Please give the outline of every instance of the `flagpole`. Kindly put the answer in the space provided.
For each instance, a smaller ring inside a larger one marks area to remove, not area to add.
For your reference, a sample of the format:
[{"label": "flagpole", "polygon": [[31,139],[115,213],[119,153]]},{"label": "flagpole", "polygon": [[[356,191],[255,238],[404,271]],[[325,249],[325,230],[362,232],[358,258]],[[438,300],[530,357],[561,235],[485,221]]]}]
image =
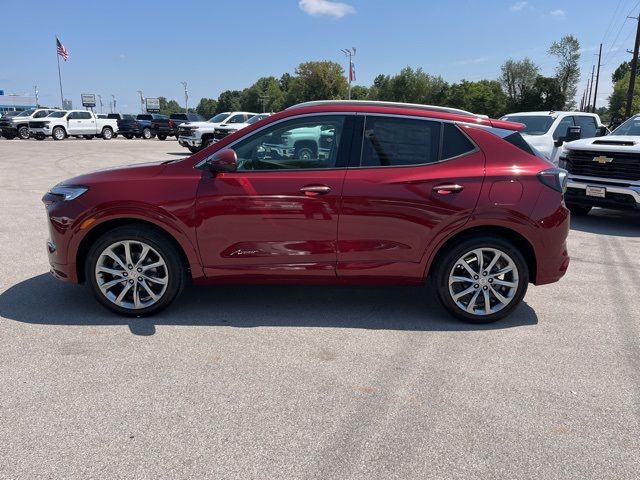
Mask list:
[{"label": "flagpole", "polygon": [[60,64],[59,60],[60,56],[58,52],[58,40],[56,36],[56,52],[58,71],[59,77],[59,81],[61,100],[61,104],[60,109],[64,108],[64,102],[62,85],[61,76]]}]

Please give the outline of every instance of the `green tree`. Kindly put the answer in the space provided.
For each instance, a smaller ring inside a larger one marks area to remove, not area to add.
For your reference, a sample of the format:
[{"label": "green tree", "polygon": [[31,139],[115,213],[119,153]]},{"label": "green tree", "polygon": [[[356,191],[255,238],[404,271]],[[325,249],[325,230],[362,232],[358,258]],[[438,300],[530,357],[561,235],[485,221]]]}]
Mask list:
[{"label": "green tree", "polygon": [[448,106],[459,108],[479,114],[485,114],[495,118],[507,113],[508,98],[502,89],[500,82],[493,80],[482,80],[475,82],[463,80],[461,82],[451,85],[446,102]]},{"label": "green tree", "polygon": [[364,100],[368,99],[369,95],[369,89],[364,86],[356,85],[352,87],[351,96],[352,100]]},{"label": "green tree", "polygon": [[410,67],[404,67],[397,75],[391,76],[380,76],[376,77],[377,85],[374,81],[375,93],[378,100],[399,102],[439,105],[443,105],[446,101],[449,85],[442,77],[429,75],[420,68],[414,69]]},{"label": "green tree", "polygon": [[179,105],[177,101],[173,100],[169,100],[165,97],[159,97],[160,113],[164,115],[171,115],[171,114],[184,112],[184,108]]},{"label": "green tree", "polygon": [[533,87],[539,75],[539,68],[528,57],[518,61],[509,58],[501,67],[501,75],[498,80],[502,85],[509,99],[510,104],[509,109],[513,110],[515,105],[518,105]]},{"label": "green tree", "polygon": [[566,104],[566,98],[562,91],[561,82],[555,77],[550,77],[538,76],[532,88],[528,90],[517,106],[517,110],[522,111],[527,111],[562,110]]},{"label": "green tree", "polygon": [[196,108],[196,112],[201,115],[205,118],[210,118],[215,114],[217,106],[217,102],[215,99],[207,98],[202,98]]},{"label": "green tree", "polygon": [[217,105],[215,113],[238,111],[242,109],[241,99],[242,95],[242,92],[237,90],[228,90],[221,93],[217,101]]},{"label": "green tree", "polygon": [[346,97],[348,85],[344,75],[344,70],[338,63],[330,61],[313,61],[300,64],[296,69],[295,76],[290,79],[289,86],[284,106],[288,106],[305,101],[342,99]]},{"label": "green tree", "polygon": [[567,35],[557,42],[553,42],[548,51],[549,54],[557,57],[559,62],[555,70],[555,76],[558,81],[560,87],[560,91],[565,98],[565,108],[570,109],[575,108],[575,98],[577,91],[577,86],[580,76],[579,64],[580,54],[580,44],[576,37],[572,35]]},{"label": "green tree", "polygon": [[242,92],[241,99],[242,109],[253,112],[273,111],[277,111],[281,110],[284,104],[285,97],[278,80],[274,77],[262,77],[251,86]]},{"label": "green tree", "polygon": [[[628,71],[621,79],[614,84],[613,92],[609,98],[609,111],[612,119],[617,119],[624,118],[626,107],[626,103],[631,71]],[[636,76],[634,92],[634,95],[632,99],[632,113],[640,111],[640,76]]]}]

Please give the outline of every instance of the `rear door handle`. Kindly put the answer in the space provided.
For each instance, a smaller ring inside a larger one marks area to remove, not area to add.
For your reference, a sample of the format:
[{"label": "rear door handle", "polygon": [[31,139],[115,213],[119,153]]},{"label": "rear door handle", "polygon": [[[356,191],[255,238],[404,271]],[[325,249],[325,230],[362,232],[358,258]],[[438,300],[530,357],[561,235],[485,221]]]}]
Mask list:
[{"label": "rear door handle", "polygon": [[446,184],[440,184],[433,187],[433,191],[441,195],[448,195],[453,193],[457,193],[463,190],[465,188],[461,185],[452,183]]},{"label": "rear door handle", "polygon": [[308,185],[300,188],[300,192],[305,194],[306,196],[310,196],[312,197],[329,193],[331,191],[331,187],[324,185]]}]

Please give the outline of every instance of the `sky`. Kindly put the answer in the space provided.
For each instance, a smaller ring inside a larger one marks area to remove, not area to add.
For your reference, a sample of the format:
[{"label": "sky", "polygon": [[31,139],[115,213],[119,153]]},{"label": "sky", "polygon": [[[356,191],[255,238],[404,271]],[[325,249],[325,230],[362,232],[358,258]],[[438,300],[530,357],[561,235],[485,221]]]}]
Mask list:
[{"label": "sky", "polygon": [[[105,112],[112,94],[116,97],[119,111],[136,113],[140,107],[138,89],[147,97],[166,96],[184,104],[183,81],[187,81],[191,107],[202,97],[216,98],[225,89],[243,89],[262,76],[293,73],[299,63],[312,60],[332,60],[347,65],[341,49],[355,47],[356,84],[369,86],[377,74],[397,74],[404,66],[421,67],[430,74],[443,76],[447,81],[497,79],[504,60],[528,57],[538,64],[543,75],[552,75],[557,60],[546,53],[552,42],[568,34],[576,35],[582,47],[580,97],[597,59],[598,44],[603,43],[603,62],[597,105],[605,105],[612,90],[611,73],[621,62],[631,58],[626,49],[633,49],[636,21],[625,17],[639,14],[640,0],[448,0],[267,0],[218,1],[196,0],[110,1],[107,7],[88,8],[86,1],[49,2],[32,0],[27,9],[14,1],[0,4],[0,15],[17,19],[1,23],[5,46],[0,54],[0,89],[6,93],[31,94],[37,84],[41,104],[60,105],[55,40],[56,34],[70,53],[68,62],[60,61],[64,95],[80,107],[80,93],[102,94]],[[8,39],[15,39],[15,48],[8,48]]]}]

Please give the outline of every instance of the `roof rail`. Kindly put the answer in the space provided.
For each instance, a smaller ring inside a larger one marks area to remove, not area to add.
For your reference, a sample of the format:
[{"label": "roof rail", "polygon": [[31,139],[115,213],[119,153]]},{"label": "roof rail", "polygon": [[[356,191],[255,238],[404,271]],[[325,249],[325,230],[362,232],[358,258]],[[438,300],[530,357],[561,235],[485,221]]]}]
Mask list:
[{"label": "roof rail", "polygon": [[287,108],[286,110],[288,110],[305,107],[320,106],[373,106],[384,107],[407,108],[449,113],[467,116],[479,117],[478,115],[464,110],[448,107],[417,104],[397,102],[358,100],[323,100],[319,101],[312,101],[300,103]]}]

